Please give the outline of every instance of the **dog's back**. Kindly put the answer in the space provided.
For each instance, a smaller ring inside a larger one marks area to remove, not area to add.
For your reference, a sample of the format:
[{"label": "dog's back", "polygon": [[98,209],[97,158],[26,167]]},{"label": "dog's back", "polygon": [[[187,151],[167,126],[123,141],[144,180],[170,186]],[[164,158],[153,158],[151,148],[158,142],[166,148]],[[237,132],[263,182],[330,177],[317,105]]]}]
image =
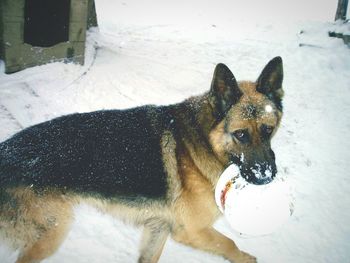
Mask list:
[{"label": "dog's back", "polygon": [[51,187],[90,194],[96,194],[108,198],[115,196],[124,196],[130,199],[134,196],[143,196],[149,198],[163,198],[166,193],[166,176],[163,166],[160,142],[162,131],[171,127],[172,119],[166,107],[158,107],[146,106],[129,110],[119,111],[115,110],[69,115],[33,126],[22,131],[0,145],[0,186],[5,187],[29,186],[39,189]]}]

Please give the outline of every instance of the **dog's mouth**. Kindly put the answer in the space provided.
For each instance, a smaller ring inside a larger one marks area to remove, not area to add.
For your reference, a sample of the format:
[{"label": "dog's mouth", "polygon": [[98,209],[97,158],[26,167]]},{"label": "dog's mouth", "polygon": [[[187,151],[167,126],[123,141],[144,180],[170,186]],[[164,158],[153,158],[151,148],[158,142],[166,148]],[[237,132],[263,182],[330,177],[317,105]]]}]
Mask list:
[{"label": "dog's mouth", "polygon": [[242,157],[233,156],[232,160],[231,158],[231,163],[236,165],[238,166],[240,170],[241,176],[243,178],[249,183],[256,185],[264,185],[268,184],[273,181],[277,173],[277,168],[274,162],[273,163],[265,162],[250,164],[244,160],[245,159],[241,156]]},{"label": "dog's mouth", "polygon": [[256,165],[247,167],[243,165],[240,168],[241,173],[243,178],[249,183],[257,185],[263,185],[272,182],[275,177],[276,173],[276,168],[272,167],[272,165],[264,164],[263,165],[259,164],[254,164]]}]

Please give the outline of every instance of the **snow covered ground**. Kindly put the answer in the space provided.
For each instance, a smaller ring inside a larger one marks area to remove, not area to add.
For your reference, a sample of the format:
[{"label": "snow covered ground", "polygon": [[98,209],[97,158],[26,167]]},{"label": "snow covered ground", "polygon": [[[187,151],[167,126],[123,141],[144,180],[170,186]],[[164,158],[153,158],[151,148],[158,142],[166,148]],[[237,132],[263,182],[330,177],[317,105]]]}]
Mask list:
[{"label": "snow covered ground", "polygon": [[[99,30],[91,30],[88,34],[85,66],[55,63],[29,69],[10,75],[3,74],[4,66],[0,60],[0,140],[4,139],[23,128],[68,113],[114,108],[124,108],[151,103],[156,104],[167,104],[180,101],[189,96],[208,90],[215,65],[220,62],[226,63],[238,79],[255,80],[265,64],[276,55],[282,56],[284,63],[285,113],[281,128],[273,142],[279,172],[288,179],[294,190],[295,210],[289,221],[274,234],[253,238],[241,237],[231,230],[225,220],[219,220],[216,225],[218,229],[236,241],[240,248],[256,256],[262,263],[341,263],[350,262],[350,177],[348,165],[350,158],[350,52],[340,39],[328,38],[328,31],[335,26],[325,21],[333,19],[337,1],[286,1],[266,0],[263,5],[253,1],[205,0],[172,1],[152,0],[145,1],[129,0],[96,0],[99,25]],[[44,262],[50,263],[123,262],[137,262],[140,230],[136,229],[86,206],[76,207],[76,220],[67,239],[57,253]],[[222,258],[194,250],[169,240],[160,259],[162,263],[196,263],[225,262]],[[17,254],[0,244],[0,263],[14,262]],[[323,20],[324,22],[310,22],[305,20]]]}]

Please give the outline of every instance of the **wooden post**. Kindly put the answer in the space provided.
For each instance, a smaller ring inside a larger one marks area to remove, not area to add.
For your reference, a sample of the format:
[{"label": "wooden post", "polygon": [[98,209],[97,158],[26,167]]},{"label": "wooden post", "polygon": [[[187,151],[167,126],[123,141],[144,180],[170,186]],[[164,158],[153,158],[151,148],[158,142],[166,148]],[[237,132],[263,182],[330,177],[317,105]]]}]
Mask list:
[{"label": "wooden post", "polygon": [[340,19],[341,20],[346,20],[346,15],[348,4],[348,0],[338,0],[338,4],[335,18],[335,21]]},{"label": "wooden post", "polygon": [[96,13],[95,2],[94,0],[88,0],[88,7],[87,28],[89,29],[91,27],[97,27],[98,25]]},{"label": "wooden post", "polygon": [[3,47],[4,49],[3,33],[3,20],[2,15],[3,17],[2,6],[2,0],[0,3],[0,59],[4,59],[4,55],[2,54],[4,54]]}]

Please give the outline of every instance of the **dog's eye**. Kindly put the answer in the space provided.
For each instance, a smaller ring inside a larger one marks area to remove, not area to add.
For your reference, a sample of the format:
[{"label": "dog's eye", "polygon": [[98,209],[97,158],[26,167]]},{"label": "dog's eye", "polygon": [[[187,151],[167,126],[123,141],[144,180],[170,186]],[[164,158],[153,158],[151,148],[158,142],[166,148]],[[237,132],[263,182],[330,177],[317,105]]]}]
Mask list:
[{"label": "dog's eye", "polygon": [[244,142],[248,142],[249,138],[249,135],[247,130],[244,130],[240,129],[242,130],[237,130],[232,133],[232,134],[235,138],[241,142],[246,143]]},{"label": "dog's eye", "polygon": [[243,138],[244,136],[244,131],[243,130],[239,130],[234,133],[234,135],[238,138]]},{"label": "dog's eye", "polygon": [[270,137],[273,132],[274,128],[273,126],[266,125],[262,125],[261,128],[261,133],[264,138],[266,138]]}]

